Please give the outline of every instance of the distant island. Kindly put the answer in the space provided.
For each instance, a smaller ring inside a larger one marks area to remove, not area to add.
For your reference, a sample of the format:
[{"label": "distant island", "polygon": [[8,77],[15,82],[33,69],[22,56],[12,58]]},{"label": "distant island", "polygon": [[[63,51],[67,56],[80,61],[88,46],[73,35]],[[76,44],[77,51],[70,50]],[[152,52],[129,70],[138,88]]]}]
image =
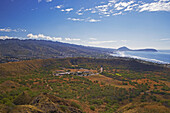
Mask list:
[{"label": "distant island", "polygon": [[124,46],[125,47],[121,47],[115,50],[118,51],[139,51],[152,52],[159,52],[155,49],[139,49],[133,50],[128,48]]}]

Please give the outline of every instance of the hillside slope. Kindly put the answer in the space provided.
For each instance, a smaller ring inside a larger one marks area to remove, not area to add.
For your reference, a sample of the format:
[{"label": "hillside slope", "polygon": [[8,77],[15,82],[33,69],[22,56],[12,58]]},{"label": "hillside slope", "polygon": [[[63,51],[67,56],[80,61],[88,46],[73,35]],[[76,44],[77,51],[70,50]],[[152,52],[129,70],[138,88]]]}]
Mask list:
[{"label": "hillside slope", "polygon": [[11,76],[27,74],[32,73],[41,69],[45,70],[49,70],[60,67],[72,67],[72,65],[80,65],[80,67],[93,68],[100,68],[101,65],[111,69],[113,68],[122,69],[129,69],[135,71],[160,71],[164,68],[158,65],[152,64],[148,64],[142,63],[137,60],[132,59],[128,58],[126,59],[120,58],[108,59],[104,59],[86,58],[82,58],[78,57],[80,58],[69,58],[43,59],[28,60],[26,61],[4,63],[0,64],[0,76]]},{"label": "hillside slope", "polygon": [[[160,67],[159,65],[146,63],[142,63],[137,60],[120,58],[109,59],[81,58],[62,58],[58,59],[39,59],[26,61],[3,63],[0,64],[0,112],[9,113],[16,113],[20,112],[23,113],[27,112],[34,113],[50,113],[54,112],[63,113],[80,113],[84,112],[89,113],[106,113],[121,112],[126,113],[137,112],[158,113],[162,113],[166,112],[170,110],[170,69],[168,68]],[[71,74],[57,75],[58,72],[64,73],[65,72],[69,72]],[[104,71],[102,72],[100,71],[102,65]],[[83,70],[83,77],[79,74]],[[90,74],[84,76],[86,71]],[[71,73],[75,71],[77,73]]]},{"label": "hillside slope", "polygon": [[114,51],[111,49],[99,48],[82,46],[78,45],[70,44],[66,43],[56,42],[41,40],[26,40],[12,39],[8,39],[6,40],[0,40],[0,63],[3,62],[16,61],[32,59],[41,59],[56,58],[75,57],[82,57],[80,56],[86,57],[90,57],[103,58],[108,57],[107,53]]}]

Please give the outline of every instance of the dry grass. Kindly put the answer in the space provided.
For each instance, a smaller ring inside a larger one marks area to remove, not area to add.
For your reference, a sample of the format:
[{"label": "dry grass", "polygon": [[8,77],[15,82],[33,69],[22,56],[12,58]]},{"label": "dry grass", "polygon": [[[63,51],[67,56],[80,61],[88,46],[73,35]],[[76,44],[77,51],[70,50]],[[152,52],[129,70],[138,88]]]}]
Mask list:
[{"label": "dry grass", "polygon": [[[152,80],[148,79],[139,79],[137,80],[132,80],[132,82],[138,82],[136,83],[140,84],[144,83],[142,84],[148,83],[148,84],[150,87],[150,89],[154,89],[154,84],[158,85],[159,84],[161,83],[158,83]],[[158,87],[156,88],[162,88],[162,86]]]},{"label": "dry grass", "polygon": [[89,105],[85,103],[82,103],[77,100],[71,99],[68,100],[76,103],[81,106],[81,107],[83,111],[83,112],[88,113],[98,113],[98,109],[94,109],[96,110],[94,111],[91,110]]},{"label": "dry grass", "polygon": [[168,108],[164,106],[159,103],[153,103],[155,102],[151,103],[145,102],[143,103],[130,103],[126,105],[121,107],[121,108],[118,109],[118,112],[127,113],[169,113],[170,109],[170,108]]},{"label": "dry grass", "polygon": [[18,83],[8,80],[9,81],[6,81],[1,84],[0,85],[0,89],[1,93],[8,91],[9,92],[14,89],[20,86]]},{"label": "dry grass", "polygon": [[15,107],[10,113],[45,113],[43,111],[34,106],[30,105],[19,105]]},{"label": "dry grass", "polygon": [[163,83],[165,83],[169,88],[170,86],[170,82],[166,81],[158,80]]},{"label": "dry grass", "polygon": [[126,85],[122,85],[122,81],[115,80],[111,78],[107,77],[103,75],[96,75],[92,76],[88,76],[84,78],[86,78],[94,82],[94,81],[98,81],[100,83],[104,83],[106,85],[111,85],[116,87],[127,88],[134,88],[134,86]]},{"label": "dry grass", "polygon": [[0,113],[7,113],[8,111],[8,110],[5,105],[1,104],[0,105]]}]

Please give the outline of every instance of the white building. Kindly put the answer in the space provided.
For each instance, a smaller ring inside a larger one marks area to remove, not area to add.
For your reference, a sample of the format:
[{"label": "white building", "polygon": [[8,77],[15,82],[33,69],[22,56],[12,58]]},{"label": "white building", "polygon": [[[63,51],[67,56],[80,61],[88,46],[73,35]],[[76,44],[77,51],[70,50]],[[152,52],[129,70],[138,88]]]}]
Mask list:
[{"label": "white building", "polygon": [[100,72],[101,74],[103,71],[103,67],[101,65]]}]

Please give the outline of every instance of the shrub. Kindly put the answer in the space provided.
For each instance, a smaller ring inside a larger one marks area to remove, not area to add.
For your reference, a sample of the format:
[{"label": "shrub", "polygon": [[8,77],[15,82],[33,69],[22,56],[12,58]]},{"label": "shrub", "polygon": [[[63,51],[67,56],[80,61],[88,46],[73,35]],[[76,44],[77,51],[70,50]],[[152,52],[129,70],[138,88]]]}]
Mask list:
[{"label": "shrub", "polygon": [[90,109],[94,111],[95,111],[95,107],[94,106],[90,106]]},{"label": "shrub", "polygon": [[15,88],[15,86],[11,86],[11,88]]},{"label": "shrub", "polygon": [[75,107],[79,109],[81,109],[81,106],[74,102],[73,103],[72,101],[71,106]]},{"label": "shrub", "polygon": [[17,95],[19,96],[15,98],[13,102],[15,105],[23,105],[27,104],[31,101],[31,97],[25,92],[21,93],[20,95]]},{"label": "shrub", "polygon": [[61,110],[65,112],[68,110],[68,107],[64,105],[60,105]]}]

